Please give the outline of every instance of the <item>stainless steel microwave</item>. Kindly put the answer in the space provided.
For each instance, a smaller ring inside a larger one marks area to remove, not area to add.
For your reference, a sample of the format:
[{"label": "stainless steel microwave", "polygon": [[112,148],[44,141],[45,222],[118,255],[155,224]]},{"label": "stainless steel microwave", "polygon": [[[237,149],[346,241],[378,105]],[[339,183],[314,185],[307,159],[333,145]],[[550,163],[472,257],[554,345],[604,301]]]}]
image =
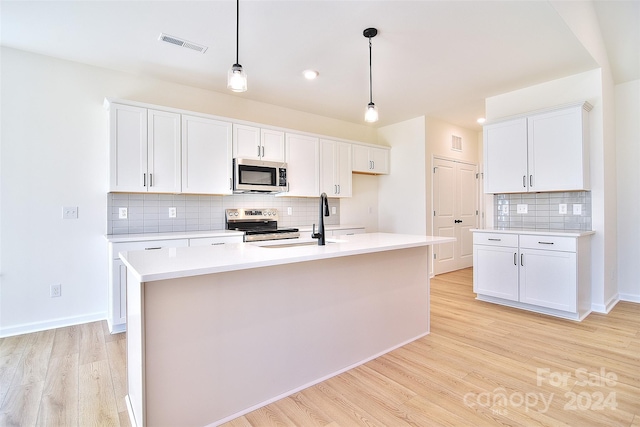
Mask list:
[{"label": "stainless steel microwave", "polygon": [[287,167],[286,163],[237,158],[233,160],[233,189],[235,193],[254,192],[273,193],[284,192],[288,191],[287,172]]}]

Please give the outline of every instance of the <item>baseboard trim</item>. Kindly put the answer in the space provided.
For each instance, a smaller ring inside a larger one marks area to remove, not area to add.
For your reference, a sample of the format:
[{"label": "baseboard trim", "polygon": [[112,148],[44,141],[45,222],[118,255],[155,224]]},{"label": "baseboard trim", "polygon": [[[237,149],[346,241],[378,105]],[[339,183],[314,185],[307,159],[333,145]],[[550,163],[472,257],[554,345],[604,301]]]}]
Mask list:
[{"label": "baseboard trim", "polygon": [[610,298],[605,304],[592,304],[592,311],[595,312],[603,314],[608,314],[615,306],[620,300],[620,298],[619,294],[616,294]]},{"label": "baseboard trim", "polygon": [[2,338],[53,329],[98,321],[105,320],[108,313],[104,312],[94,313],[78,316],[69,317],[39,322],[28,323],[10,327],[0,328],[0,338]]},{"label": "baseboard trim", "polygon": [[640,303],[640,295],[635,294],[631,294],[621,293],[618,296],[621,301]]}]

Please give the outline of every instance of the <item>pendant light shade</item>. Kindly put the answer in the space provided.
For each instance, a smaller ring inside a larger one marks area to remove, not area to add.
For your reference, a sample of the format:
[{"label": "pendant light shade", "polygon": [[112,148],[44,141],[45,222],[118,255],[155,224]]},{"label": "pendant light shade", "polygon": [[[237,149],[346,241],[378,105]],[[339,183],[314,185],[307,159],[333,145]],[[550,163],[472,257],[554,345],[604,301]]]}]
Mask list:
[{"label": "pendant light shade", "polygon": [[238,57],[239,55],[239,0],[237,0],[236,19],[236,60],[228,72],[228,77],[227,88],[235,92],[245,92],[247,89],[247,76],[243,68],[239,63]]},{"label": "pendant light shade", "polygon": [[372,46],[371,39],[377,35],[377,28],[368,28],[363,31],[364,37],[368,38],[369,42],[369,78],[370,100],[365,115],[365,121],[370,123],[378,121],[378,111],[372,99]]}]

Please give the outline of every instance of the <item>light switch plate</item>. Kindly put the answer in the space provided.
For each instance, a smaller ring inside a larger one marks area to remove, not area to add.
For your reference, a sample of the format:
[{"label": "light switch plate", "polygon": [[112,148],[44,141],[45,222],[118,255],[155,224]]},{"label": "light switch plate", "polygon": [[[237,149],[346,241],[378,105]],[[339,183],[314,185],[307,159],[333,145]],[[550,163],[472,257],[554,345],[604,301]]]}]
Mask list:
[{"label": "light switch plate", "polygon": [[581,215],[582,213],[582,204],[573,204],[573,215]]},{"label": "light switch plate", "polygon": [[517,213],[520,214],[527,214],[528,212],[528,204],[517,204]]},{"label": "light switch plate", "polygon": [[566,204],[562,203],[564,204],[559,204],[559,214],[567,214],[567,204]]},{"label": "light switch plate", "polygon": [[337,213],[337,207],[333,206],[332,209],[331,213],[334,215]]}]

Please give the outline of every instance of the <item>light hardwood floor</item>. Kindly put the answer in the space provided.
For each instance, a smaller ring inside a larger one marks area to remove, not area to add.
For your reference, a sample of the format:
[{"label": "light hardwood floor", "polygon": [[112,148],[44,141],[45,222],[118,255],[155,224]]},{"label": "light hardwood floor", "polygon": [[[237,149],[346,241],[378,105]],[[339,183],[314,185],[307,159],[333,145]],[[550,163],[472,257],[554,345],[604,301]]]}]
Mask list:
[{"label": "light hardwood floor", "polygon": [[[472,269],[439,275],[431,281],[431,334],[366,364],[236,419],[225,426],[430,426],[640,426],[640,305],[620,302],[609,315],[590,314],[581,324],[476,301],[472,292]],[[8,338],[0,340],[0,426],[129,426],[125,405],[125,334],[109,335],[104,321]]]}]

